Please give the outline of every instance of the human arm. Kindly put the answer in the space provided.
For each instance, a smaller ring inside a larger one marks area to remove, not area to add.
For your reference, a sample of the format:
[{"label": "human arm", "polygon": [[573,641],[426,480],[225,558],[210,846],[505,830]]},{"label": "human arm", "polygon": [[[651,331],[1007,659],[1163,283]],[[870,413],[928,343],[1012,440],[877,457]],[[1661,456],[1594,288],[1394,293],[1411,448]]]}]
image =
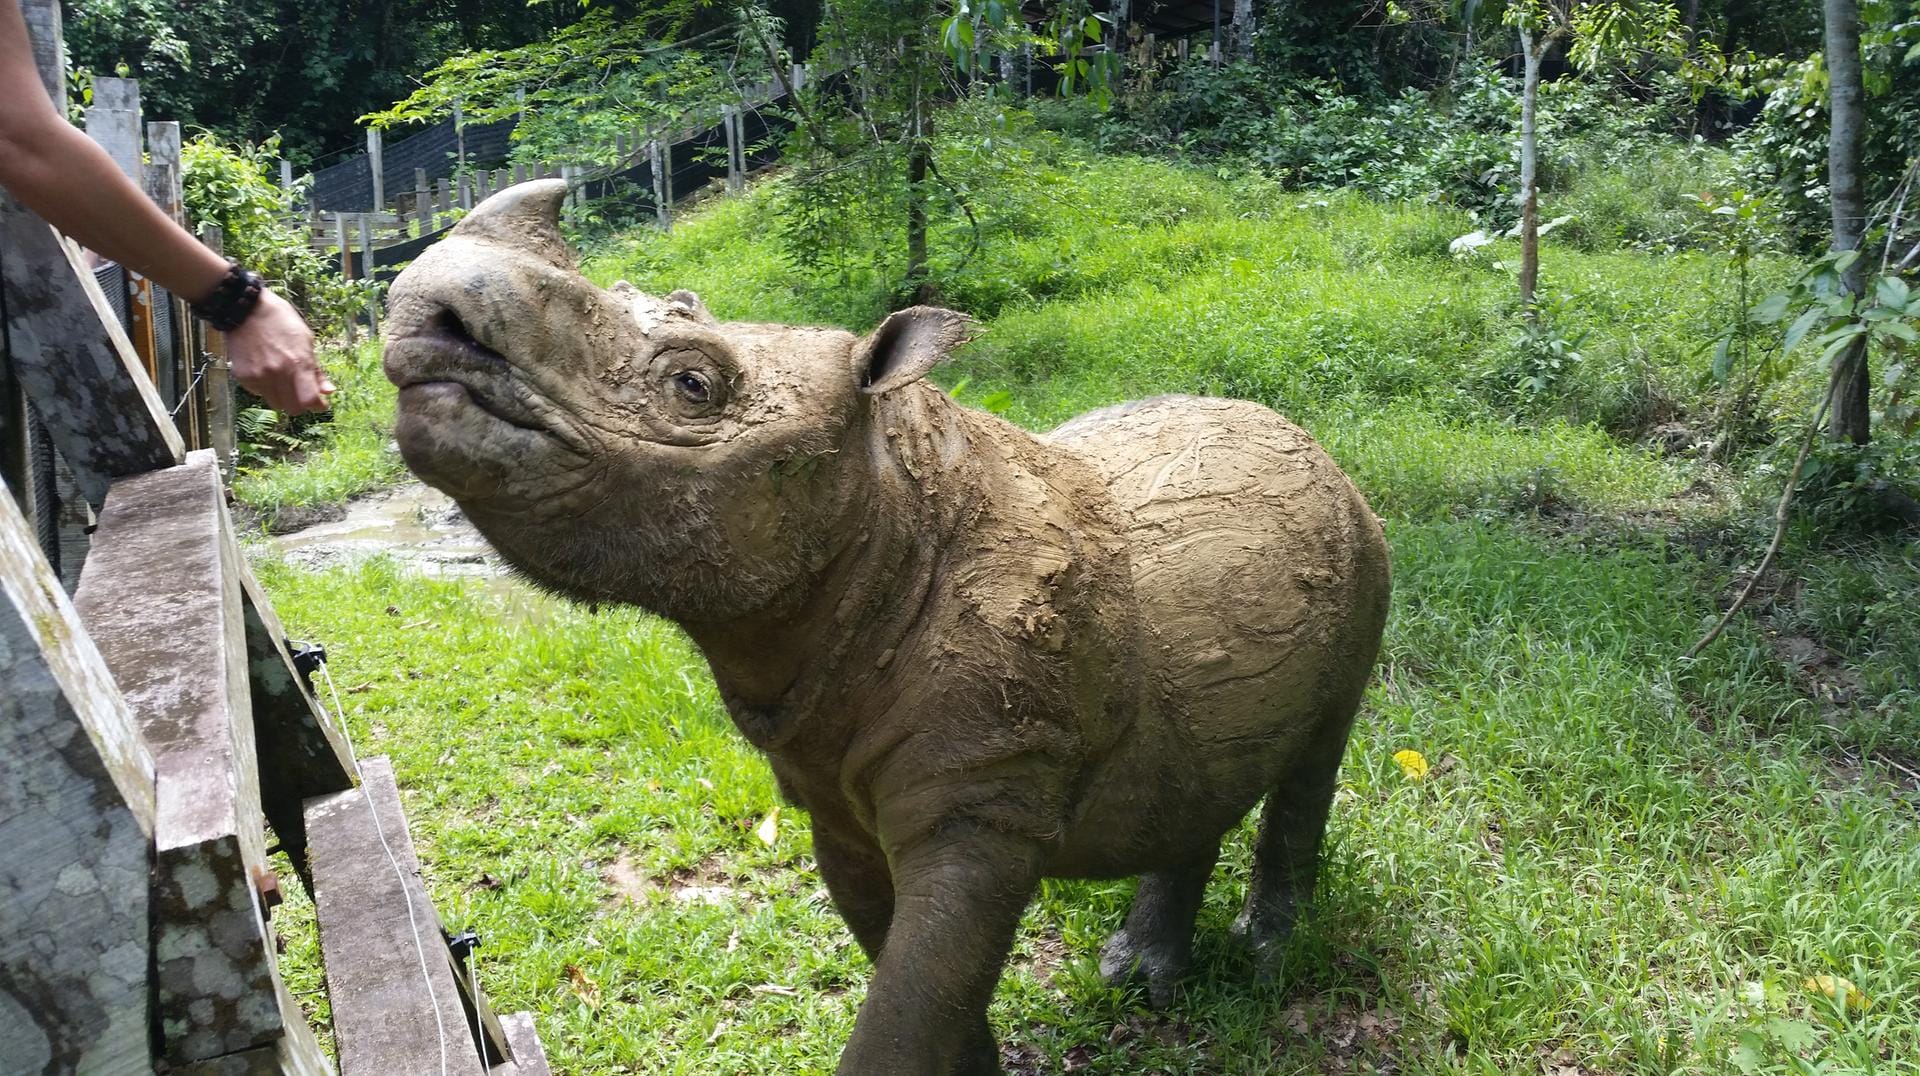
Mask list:
[{"label": "human arm", "polygon": [[[228,273],[228,263],[172,221],[121,173],[106,153],[58,114],[40,82],[18,0],[0,0],[0,102],[0,184],[25,206],[86,247],[124,265],[175,294],[196,302],[210,296]],[[324,408],[332,387],[314,361],[312,333],[290,303],[266,290],[250,316],[227,334],[234,378],[277,409],[290,413]]]}]

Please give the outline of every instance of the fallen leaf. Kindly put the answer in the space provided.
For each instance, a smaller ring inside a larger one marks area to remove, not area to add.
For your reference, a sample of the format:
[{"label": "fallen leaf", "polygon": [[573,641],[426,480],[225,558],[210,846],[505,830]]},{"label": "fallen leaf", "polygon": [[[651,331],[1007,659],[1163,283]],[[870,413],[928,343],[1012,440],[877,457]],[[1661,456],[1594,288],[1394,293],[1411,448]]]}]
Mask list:
[{"label": "fallen leaf", "polygon": [[1843,977],[1831,975],[1817,975],[1806,979],[1803,984],[1807,989],[1821,994],[1830,999],[1841,1002],[1844,1008],[1865,1011],[1871,1007],[1872,1001],[1850,981]]},{"label": "fallen leaf", "polygon": [[706,1041],[706,1045],[713,1045],[731,1026],[733,1021],[727,1020],[722,1020],[717,1025]]},{"label": "fallen leaf", "polygon": [[567,965],[566,974],[573,992],[592,1010],[597,1011],[601,1004],[600,989],[597,983],[580,968],[574,965]]},{"label": "fallen leaf", "polygon": [[365,693],[371,690],[374,686],[373,682],[364,682],[348,688],[345,693],[352,695]]},{"label": "fallen leaf", "polygon": [[1062,1069],[1067,1072],[1081,1071],[1091,1066],[1095,1055],[1090,1047],[1082,1045],[1071,1048],[1063,1056]]},{"label": "fallen leaf", "polygon": [[1429,764],[1424,756],[1420,752],[1410,749],[1404,749],[1394,753],[1393,760],[1398,764],[1406,778],[1417,781],[1427,776],[1430,770]]},{"label": "fallen leaf", "polygon": [[754,830],[755,836],[764,844],[770,847],[776,843],[778,834],[779,806],[775,805]]},{"label": "fallen leaf", "polygon": [[489,873],[483,873],[475,883],[477,887],[486,890],[491,891],[500,889],[503,884],[500,880],[494,877]]},{"label": "fallen leaf", "polygon": [[1123,1023],[1113,1025],[1106,1039],[1110,1045],[1119,1045],[1133,1038],[1135,1033],[1132,1028]]}]

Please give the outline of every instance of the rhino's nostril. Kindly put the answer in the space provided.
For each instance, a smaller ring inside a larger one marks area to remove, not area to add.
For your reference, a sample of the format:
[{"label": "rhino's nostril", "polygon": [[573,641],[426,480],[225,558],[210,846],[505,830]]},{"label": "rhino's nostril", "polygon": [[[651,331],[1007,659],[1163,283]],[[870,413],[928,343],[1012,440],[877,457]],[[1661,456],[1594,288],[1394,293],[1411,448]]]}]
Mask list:
[{"label": "rhino's nostril", "polygon": [[468,328],[457,312],[449,307],[443,307],[434,317],[431,324],[434,333],[459,345],[472,357],[498,362],[505,362],[503,357],[482,343]]}]

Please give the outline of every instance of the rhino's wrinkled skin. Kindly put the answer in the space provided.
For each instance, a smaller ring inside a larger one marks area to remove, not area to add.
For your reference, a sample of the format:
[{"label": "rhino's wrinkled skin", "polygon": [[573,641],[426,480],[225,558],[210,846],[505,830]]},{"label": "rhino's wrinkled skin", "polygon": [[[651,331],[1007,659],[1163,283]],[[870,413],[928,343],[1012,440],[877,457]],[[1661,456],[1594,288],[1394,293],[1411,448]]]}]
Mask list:
[{"label": "rhino's wrinkled skin", "polygon": [[1165,398],[1092,412],[1041,438],[959,405],[920,378],[964,338],[959,315],[923,307],[897,313],[866,339],[830,329],[716,322],[688,292],[657,300],[622,284],[603,291],[579,276],[555,226],[561,183],[520,185],[488,201],[402,275],[393,288],[386,370],[401,389],[397,438],[411,468],[454,498],[509,563],[539,583],[580,600],[630,603],[678,621],[706,655],[734,722],[769,758],[784,794],[811,811],[819,866],[833,899],[875,967],[840,1073],[997,1073],[998,1055],[984,1015],[1021,913],[1042,876],[1143,877],[1129,917],[1101,954],[1108,975],[1141,977],[1161,1004],[1188,961],[1192,923],[1223,834],[1265,797],[1253,879],[1238,926],[1259,953],[1274,953],[1310,890],[1339,760],[1377,650],[1388,602],[1387,552],[1377,520],[1344,475],[1307,435],[1259,405],[1215,399]]}]

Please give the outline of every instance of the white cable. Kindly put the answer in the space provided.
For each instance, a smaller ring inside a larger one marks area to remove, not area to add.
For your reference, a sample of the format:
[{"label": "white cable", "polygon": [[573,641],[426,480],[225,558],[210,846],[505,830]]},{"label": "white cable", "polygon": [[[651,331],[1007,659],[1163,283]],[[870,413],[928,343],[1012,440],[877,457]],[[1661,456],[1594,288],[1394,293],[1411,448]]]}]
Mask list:
[{"label": "white cable", "polygon": [[[449,1066],[447,1054],[445,1025],[426,956],[424,944],[407,878],[387,840],[377,806],[363,779],[361,788],[382,847],[400,885],[405,901],[420,971],[435,1017],[441,1076],[448,1076]],[[359,763],[345,719],[343,709],[327,663],[323,660],[317,664],[327,684],[333,704],[333,713],[328,715],[341,734],[357,777],[359,773]]]}]

